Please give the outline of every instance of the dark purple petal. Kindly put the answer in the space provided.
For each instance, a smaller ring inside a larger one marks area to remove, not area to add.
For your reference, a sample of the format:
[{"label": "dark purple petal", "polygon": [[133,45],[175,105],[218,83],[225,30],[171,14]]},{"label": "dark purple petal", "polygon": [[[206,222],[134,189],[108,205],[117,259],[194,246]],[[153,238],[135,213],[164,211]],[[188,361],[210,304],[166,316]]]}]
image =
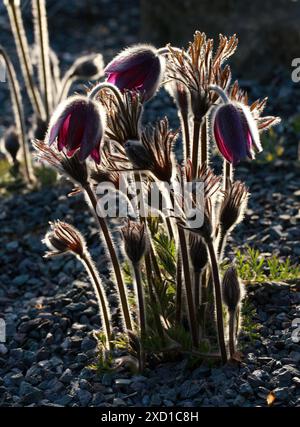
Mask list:
[{"label": "dark purple petal", "polygon": [[96,106],[91,102],[88,107],[87,117],[86,124],[82,138],[81,144],[79,152],[79,160],[84,161],[91,153],[95,148],[99,146],[102,140],[103,135],[103,131],[100,114]]},{"label": "dark purple petal", "polygon": [[100,142],[97,147],[94,148],[90,154],[91,158],[98,164],[100,164]]},{"label": "dark purple petal", "polygon": [[144,101],[149,100],[155,93],[159,85],[163,73],[162,71],[164,67],[163,59],[158,56],[153,48],[146,46],[138,46],[134,48],[126,50],[119,55],[106,67],[105,72],[107,76],[107,81],[112,84],[116,85],[121,91],[128,90],[137,90],[144,94]]},{"label": "dark purple petal", "polygon": [[138,46],[124,50],[119,54],[105,67],[104,72],[107,74],[116,72],[121,73],[130,69],[141,65],[145,67],[147,66],[151,66],[152,63],[157,57],[155,49],[150,46]]},{"label": "dark purple petal", "polygon": [[239,109],[232,104],[227,104],[222,106],[217,110],[214,121],[214,127],[215,139],[218,147],[225,159],[235,165],[241,160],[246,158],[251,153],[252,145],[252,137],[248,126],[244,116]]},{"label": "dark purple petal", "polygon": [[58,150],[61,151],[66,145],[68,131],[69,127],[70,119],[71,115],[69,114],[65,119],[60,128],[58,132]]},{"label": "dark purple petal", "polygon": [[71,114],[70,122],[68,130],[66,146],[67,146],[68,150],[73,150],[80,147],[86,125],[87,112],[86,109],[86,104],[81,103],[74,106],[74,108]]},{"label": "dark purple petal", "polygon": [[[52,123],[49,133],[52,139],[57,132],[57,144],[59,152],[64,150],[68,157],[72,157],[75,153],[79,151],[79,158],[82,162],[91,154],[98,164],[100,161],[100,146],[104,132],[102,120],[103,120],[101,111],[102,107],[94,101],[88,98],[81,96],[71,98],[68,102],[60,105],[51,119]],[[47,140],[50,140],[49,135]],[[52,128],[53,130],[51,135]]]}]

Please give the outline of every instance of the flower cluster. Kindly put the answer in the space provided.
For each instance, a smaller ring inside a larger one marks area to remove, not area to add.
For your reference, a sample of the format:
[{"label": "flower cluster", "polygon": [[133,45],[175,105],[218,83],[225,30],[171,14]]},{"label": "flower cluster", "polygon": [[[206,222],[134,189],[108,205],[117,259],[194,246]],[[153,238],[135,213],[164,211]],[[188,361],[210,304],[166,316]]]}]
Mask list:
[{"label": "flower cluster", "polygon": [[[229,233],[242,221],[250,192],[245,184],[234,179],[234,169],[242,161],[254,159],[254,153],[263,150],[259,136],[262,131],[279,122],[278,117],[261,117],[267,99],[256,101],[248,105],[248,95],[241,90],[237,82],[231,84],[231,71],[229,65],[225,63],[236,50],[237,38],[220,36],[219,45],[215,51],[213,41],[198,31],[186,50],[170,46],[158,49],[148,45],[136,45],[121,52],[104,69],[105,80],[92,87],[86,95],[73,96],[60,103],[52,114],[45,140],[34,142],[39,158],[51,164],[60,174],[68,176],[84,194],[101,230],[101,239],[110,262],[120,308],[119,331],[115,333],[109,313],[110,308],[106,301],[95,265],[91,263],[86,244],[74,228],[65,223],[55,222],[46,237],[46,244],[51,248],[51,254],[73,253],[83,261],[98,296],[107,342],[126,337],[131,360],[142,369],[152,353],[160,354],[175,351],[197,351],[201,359],[216,355],[225,364],[228,357],[235,358],[238,326],[237,322],[241,297],[241,286],[233,264],[221,279],[220,268]],[[169,93],[174,97],[180,119],[181,127],[177,130],[170,129],[168,119],[163,119],[154,124],[143,125],[144,103],[153,97],[166,80]],[[121,231],[117,237],[105,210],[112,199],[129,207],[133,220],[121,217],[120,208],[115,215]],[[215,145],[223,159],[223,177],[215,175],[210,158]],[[229,343],[226,339],[223,304],[229,309]],[[177,139],[181,142],[183,162],[179,162],[174,152],[174,146]],[[157,204],[153,206],[151,197],[154,183],[158,193]],[[77,62],[76,71],[85,74],[90,68]],[[129,294],[124,275],[135,284]],[[128,260],[124,263],[116,248],[116,242]],[[148,204],[152,209],[145,214]]]}]

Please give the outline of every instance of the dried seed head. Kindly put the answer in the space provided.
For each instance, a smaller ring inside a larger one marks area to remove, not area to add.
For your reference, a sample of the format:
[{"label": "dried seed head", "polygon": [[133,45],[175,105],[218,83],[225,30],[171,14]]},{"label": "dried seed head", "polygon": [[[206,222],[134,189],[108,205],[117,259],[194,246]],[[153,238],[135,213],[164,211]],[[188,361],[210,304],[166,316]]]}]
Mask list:
[{"label": "dried seed head", "polygon": [[139,92],[125,90],[121,97],[122,103],[118,97],[118,99],[109,91],[103,90],[99,92],[98,99],[103,105],[107,113],[107,119],[106,136],[110,139],[117,142],[123,146],[127,140],[139,140],[141,131],[140,129],[141,125],[141,119],[143,111],[142,97]]},{"label": "dried seed head", "polygon": [[235,312],[240,302],[241,298],[241,287],[239,281],[237,272],[234,267],[228,268],[223,277],[222,286],[223,296],[223,300],[226,305],[231,312]]},{"label": "dried seed head", "polygon": [[[199,207],[195,207],[197,208],[191,210],[187,213],[186,224],[186,228],[190,230],[193,233],[203,238],[205,242],[210,242],[212,238],[213,230],[211,218],[209,213],[205,210],[203,212],[203,209]],[[194,223],[197,223],[196,218],[198,218],[201,222],[201,216],[203,219],[202,224],[201,226],[197,226],[195,227]]]},{"label": "dried seed head", "polygon": [[235,35],[229,38],[222,35],[219,38],[219,44],[215,52],[213,50],[213,40],[207,38],[206,34],[196,31],[194,35],[194,40],[189,44],[189,48],[185,51],[174,50],[169,45],[169,51],[167,67],[167,74],[170,78],[181,82],[186,86],[190,93],[191,97],[191,104],[194,115],[198,120],[207,113],[210,107],[218,98],[216,94],[208,91],[209,85],[216,84],[225,89],[229,85],[231,77],[231,73],[230,69],[227,65],[223,67],[223,63],[233,54],[237,46],[238,41]]},{"label": "dried seed head", "polygon": [[127,255],[130,260],[134,265],[139,263],[146,252],[148,250],[149,242],[145,224],[128,221],[127,223],[121,230],[123,236],[125,247],[125,251]]},{"label": "dried seed head", "polygon": [[86,246],[84,238],[78,230],[69,224],[58,220],[50,223],[50,231],[47,233],[43,242],[48,246],[49,250],[45,255],[45,257],[49,257],[57,255],[61,255],[67,252],[71,252],[80,257],[83,255],[86,249]]},{"label": "dried seed head", "polygon": [[87,184],[88,178],[88,172],[87,167],[85,162],[80,162],[76,153],[73,157],[67,157],[63,152],[59,152],[55,147],[50,147],[44,142],[36,140],[32,142],[34,147],[36,150],[38,159],[47,163],[51,166],[61,175],[66,175],[70,179],[77,184],[79,184],[83,187]]},{"label": "dried seed head", "polygon": [[189,113],[189,109],[191,101],[189,92],[185,85],[179,81],[178,81],[174,79],[169,82],[165,85],[165,88],[173,98],[180,112],[184,115],[188,115]]},{"label": "dried seed head", "polygon": [[148,159],[151,159],[151,166],[149,168],[153,174],[158,180],[169,183],[171,180],[174,173],[174,166],[175,162],[173,152],[173,146],[176,140],[178,133],[169,129],[168,119],[165,118],[156,124],[155,128],[149,127],[144,130],[142,134],[141,141],[147,153]]},{"label": "dried seed head", "polygon": [[235,225],[237,225],[243,218],[244,213],[246,208],[249,195],[248,189],[245,184],[239,181],[236,181],[228,187],[230,188],[224,192],[224,196],[221,204],[219,216],[219,221],[221,229],[221,233],[224,235]]},{"label": "dried seed head", "polygon": [[195,272],[201,272],[202,270],[206,265],[208,261],[208,256],[206,246],[202,238],[194,233],[190,233],[189,236],[189,240],[190,258]]},{"label": "dried seed head", "polygon": [[268,99],[267,97],[263,98],[262,100],[258,99],[251,104],[248,105],[248,95],[246,91],[241,90],[237,81],[236,80],[230,88],[229,92],[229,96],[231,100],[239,103],[244,105],[249,108],[250,111],[256,122],[257,126],[259,132],[266,130],[275,125],[279,124],[281,120],[279,117],[273,116],[261,116],[266,106]]},{"label": "dried seed head", "polygon": [[13,162],[16,162],[17,158],[17,154],[20,148],[19,137],[15,127],[10,127],[5,133],[3,137],[5,149],[9,153],[12,158]]},{"label": "dried seed head", "polygon": [[151,157],[149,152],[145,147],[141,141],[137,140],[128,140],[125,145],[124,147],[127,155],[134,168],[134,169],[141,170],[149,170],[153,169],[152,165],[153,166]]}]

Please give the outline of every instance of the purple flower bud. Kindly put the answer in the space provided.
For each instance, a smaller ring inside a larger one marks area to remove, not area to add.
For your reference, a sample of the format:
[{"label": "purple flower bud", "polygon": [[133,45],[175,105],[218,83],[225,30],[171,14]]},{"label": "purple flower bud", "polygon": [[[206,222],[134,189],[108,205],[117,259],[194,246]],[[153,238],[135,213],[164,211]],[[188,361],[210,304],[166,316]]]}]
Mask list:
[{"label": "purple flower bud", "polygon": [[100,163],[100,148],[104,132],[104,126],[105,118],[103,110],[100,104],[90,99],[83,96],[74,96],[61,103],[56,110],[51,118],[46,138],[46,142],[50,145],[57,141],[57,147],[59,151],[65,150],[67,156],[72,157],[77,151],[79,160],[82,162],[89,156],[98,164]]},{"label": "purple flower bud", "polygon": [[247,157],[254,160],[254,150],[258,152],[262,151],[257,125],[249,109],[244,105],[237,103],[228,103],[217,108],[213,118],[213,130],[216,143],[221,153],[226,160],[234,165],[235,165]]},{"label": "purple flower bud", "polygon": [[121,52],[108,64],[104,70],[107,76],[107,81],[116,86],[122,91],[126,90],[133,90],[141,92],[143,95],[143,100],[148,101],[156,92],[161,82],[164,73],[165,65],[165,61],[163,57],[157,54],[157,50],[153,47],[149,45],[144,45],[136,45]]}]

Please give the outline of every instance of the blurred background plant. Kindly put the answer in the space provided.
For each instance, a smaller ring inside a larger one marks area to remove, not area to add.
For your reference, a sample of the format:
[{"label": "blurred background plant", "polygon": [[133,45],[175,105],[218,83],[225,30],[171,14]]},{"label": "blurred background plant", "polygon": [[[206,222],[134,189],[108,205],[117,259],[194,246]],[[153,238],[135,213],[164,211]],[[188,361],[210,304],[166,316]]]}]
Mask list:
[{"label": "blurred background plant", "polygon": [[[8,168],[4,161],[1,169],[5,170],[5,176],[9,172],[14,176],[18,176],[19,182],[23,181],[21,177],[30,185],[34,184],[36,175],[42,182],[47,184],[53,182],[49,172],[34,170],[32,163],[30,145],[30,138],[43,140],[48,126],[49,118],[58,102],[66,98],[73,83],[78,80],[95,80],[103,76],[103,62],[102,55],[97,53],[82,56],[75,61],[62,77],[59,65],[59,59],[49,44],[48,26],[45,0],[31,0],[34,34],[34,44],[30,46],[26,33],[22,13],[23,9],[27,7],[28,3],[17,0],[5,0],[4,4],[7,10],[23,79],[33,115],[31,119],[31,129],[27,130],[22,97],[19,80],[15,72],[13,64],[5,49],[0,46],[0,55],[5,64],[7,78],[9,82],[13,110],[15,131],[21,150],[19,154],[21,168]],[[10,155],[10,146],[5,143],[6,133],[3,137],[6,150]],[[9,179],[4,176],[4,180],[9,184]],[[17,157],[19,149],[13,155]]]}]

